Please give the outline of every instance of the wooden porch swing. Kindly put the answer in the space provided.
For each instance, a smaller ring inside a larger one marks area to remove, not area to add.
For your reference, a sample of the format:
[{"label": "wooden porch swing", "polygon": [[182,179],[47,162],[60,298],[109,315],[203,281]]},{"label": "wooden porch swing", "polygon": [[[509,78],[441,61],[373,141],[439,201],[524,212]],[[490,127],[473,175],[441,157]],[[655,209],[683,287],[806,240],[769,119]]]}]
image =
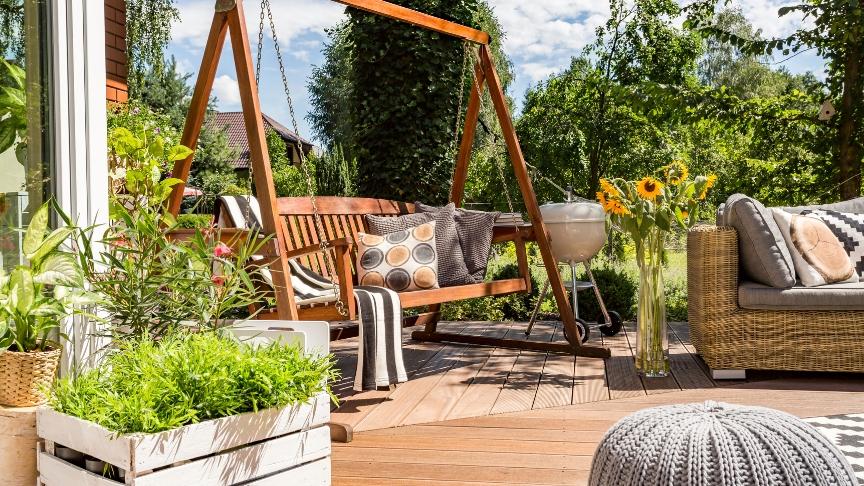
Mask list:
[{"label": "wooden porch swing", "polygon": [[[352,272],[356,262],[356,233],[366,231],[365,215],[400,215],[414,212],[414,204],[379,199],[338,197],[276,198],[271,171],[256,78],[241,0],[217,0],[212,24],[187,117],[182,139],[184,145],[194,148],[199,137],[225,38],[229,30],[250,151],[250,162],[260,209],[262,232],[273,236],[274,244],[265,259],[272,274],[277,311],[267,317],[285,320],[353,320],[357,316],[352,290],[356,279]],[[441,304],[450,301],[531,291],[530,271],[525,246],[526,241],[536,241],[546,268],[557,268],[526,165],[489,47],[490,37],[487,33],[381,0],[333,0],[348,6],[441,33],[480,46],[474,67],[474,76],[449,199],[461,207],[472,147],[481,107],[483,91],[488,87],[531,223],[522,226],[496,227],[493,243],[515,242],[519,272],[518,278],[435,289],[399,293],[403,308],[428,306],[428,312],[417,317],[415,322],[425,324],[425,330],[412,333],[414,340],[462,343],[564,353],[590,357],[605,358],[610,356],[609,348],[583,345],[564,285],[557,271],[549,272],[549,278],[569,343],[540,342],[441,332],[437,328]],[[299,259],[338,284],[338,305],[297,306],[291,283],[290,259]],[[194,155],[174,165],[173,177],[186,182]],[[184,183],[174,187],[168,210],[177,215],[182,200]],[[231,230],[230,237],[235,237],[240,230]]]}]

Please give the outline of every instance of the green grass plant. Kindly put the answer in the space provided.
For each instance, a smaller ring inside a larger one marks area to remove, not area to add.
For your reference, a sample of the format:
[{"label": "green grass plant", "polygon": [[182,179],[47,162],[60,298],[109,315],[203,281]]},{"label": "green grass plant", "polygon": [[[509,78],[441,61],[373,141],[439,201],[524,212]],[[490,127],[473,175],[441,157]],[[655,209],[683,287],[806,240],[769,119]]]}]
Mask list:
[{"label": "green grass plant", "polygon": [[50,406],[60,412],[96,423],[119,434],[160,432],[203,421],[274,407],[303,403],[322,391],[330,392],[325,380],[333,381],[337,376],[332,357],[306,357],[297,346],[275,343],[254,347],[227,335],[214,332],[176,332],[157,340],[146,337],[121,343],[119,349],[107,356],[100,367],[73,377],[62,378],[54,387],[49,402]]}]

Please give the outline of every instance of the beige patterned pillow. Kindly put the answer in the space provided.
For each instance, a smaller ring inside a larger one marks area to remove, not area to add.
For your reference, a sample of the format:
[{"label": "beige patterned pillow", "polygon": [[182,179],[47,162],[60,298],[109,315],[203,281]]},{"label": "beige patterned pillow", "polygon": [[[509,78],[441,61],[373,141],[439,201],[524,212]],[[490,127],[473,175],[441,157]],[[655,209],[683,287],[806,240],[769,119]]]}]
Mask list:
[{"label": "beige patterned pillow", "polygon": [[858,276],[843,246],[823,220],[815,216],[794,214],[775,208],[773,210],[774,217],[790,251],[798,278],[804,286],[811,287],[834,283],[849,283],[858,281]]},{"label": "beige patterned pillow", "polygon": [[358,281],[360,285],[385,287],[398,292],[439,288],[438,279],[438,258],[435,239],[435,220],[415,227],[380,236],[363,233],[358,233],[358,258],[357,263]]}]

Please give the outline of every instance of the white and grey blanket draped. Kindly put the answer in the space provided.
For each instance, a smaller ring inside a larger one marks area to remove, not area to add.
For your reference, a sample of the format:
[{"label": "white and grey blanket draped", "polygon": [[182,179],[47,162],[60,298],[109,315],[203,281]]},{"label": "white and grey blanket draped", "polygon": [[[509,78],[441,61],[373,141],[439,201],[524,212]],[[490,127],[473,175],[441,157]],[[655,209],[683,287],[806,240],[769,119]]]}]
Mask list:
[{"label": "white and grey blanket draped", "polygon": [[[366,286],[354,287],[354,297],[357,303],[359,326],[358,358],[354,389],[358,391],[383,387],[407,381],[401,346],[403,312],[397,293],[385,288]],[[289,263],[291,270],[291,279],[297,305],[305,305],[331,303],[338,300],[338,287],[330,280],[292,259]],[[260,211],[256,198],[243,196],[220,196],[221,211],[225,211],[230,219],[225,218],[226,214],[219,213],[218,225],[231,226],[240,228],[261,229]],[[272,285],[269,270],[263,269],[261,275]]]}]

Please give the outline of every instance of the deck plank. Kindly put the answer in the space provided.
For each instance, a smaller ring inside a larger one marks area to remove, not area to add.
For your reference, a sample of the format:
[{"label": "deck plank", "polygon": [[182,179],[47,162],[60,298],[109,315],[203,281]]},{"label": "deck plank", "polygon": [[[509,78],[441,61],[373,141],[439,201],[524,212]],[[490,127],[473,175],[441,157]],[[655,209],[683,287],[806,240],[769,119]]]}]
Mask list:
[{"label": "deck plank", "polygon": [[[568,405],[573,403],[573,391],[576,360],[575,356],[552,353],[548,353],[541,372],[539,385],[531,409],[545,408]],[[556,325],[554,331],[552,340],[564,340],[563,329],[560,325]]]},{"label": "deck plank", "polygon": [[[458,405],[471,383],[495,350],[495,348],[485,347],[467,347],[460,358],[461,364],[455,365],[448,370],[415,408],[401,421],[400,425],[407,425],[444,420],[454,408]],[[502,325],[492,325],[483,330],[480,335],[496,338],[503,338],[507,333],[510,326],[505,324]]]},{"label": "deck plank", "polygon": [[[532,351],[521,351],[491,411],[492,414],[531,409],[539,386],[543,368],[547,357],[547,353]],[[548,322],[537,322],[531,335],[525,339],[532,341],[551,341],[554,335],[555,325]]]},{"label": "deck plank", "polygon": [[606,360],[606,376],[610,398],[613,400],[646,395],[645,389],[635,369],[635,364],[625,331],[623,330],[613,337],[603,336],[603,344],[611,349],[611,357]]},{"label": "deck plank", "polygon": [[[470,363],[463,361],[462,356],[470,347],[465,345],[445,345],[442,349],[419,368],[407,382],[399,385],[388,395],[387,400],[381,402],[354,426],[356,431],[398,426],[437,384],[445,373],[455,366],[464,366]],[[472,333],[482,332],[488,327],[489,323],[469,323],[461,332]]]}]

